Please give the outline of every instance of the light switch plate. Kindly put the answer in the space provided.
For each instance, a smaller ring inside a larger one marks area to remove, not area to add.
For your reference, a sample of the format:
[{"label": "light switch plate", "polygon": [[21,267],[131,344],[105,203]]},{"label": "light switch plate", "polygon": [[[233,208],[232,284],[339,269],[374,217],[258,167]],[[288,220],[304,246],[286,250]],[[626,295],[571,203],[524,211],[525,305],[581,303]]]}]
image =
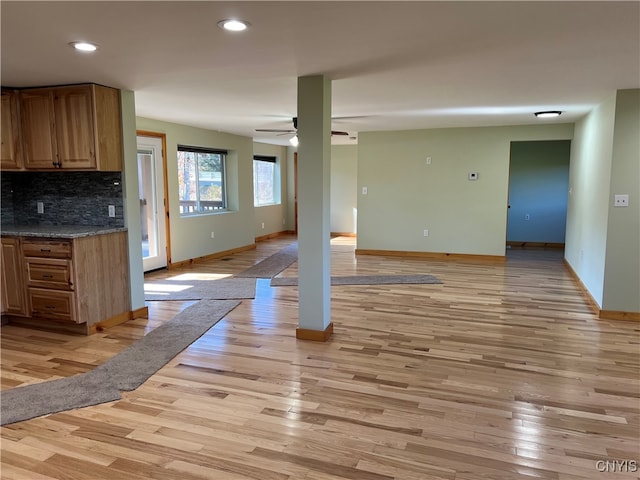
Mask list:
[{"label": "light switch plate", "polygon": [[109,217],[115,217],[115,206],[113,205],[109,205],[108,208],[108,213]]}]

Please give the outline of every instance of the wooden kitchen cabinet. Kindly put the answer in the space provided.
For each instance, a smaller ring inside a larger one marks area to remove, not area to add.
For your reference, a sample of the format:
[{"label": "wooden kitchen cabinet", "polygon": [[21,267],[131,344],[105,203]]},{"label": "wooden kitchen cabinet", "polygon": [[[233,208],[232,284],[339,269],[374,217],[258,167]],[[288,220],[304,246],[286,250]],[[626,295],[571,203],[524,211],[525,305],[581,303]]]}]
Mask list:
[{"label": "wooden kitchen cabinet", "polygon": [[72,240],[23,239],[23,246],[24,261],[26,276],[28,303],[30,308],[29,312],[31,317],[42,317],[57,320],[77,322],[74,285],[75,274],[72,259]]},{"label": "wooden kitchen cabinet", "polygon": [[0,125],[1,129],[0,138],[1,144],[0,167],[3,170],[19,170],[23,168],[22,149],[20,133],[18,102],[18,93],[10,90],[2,90],[1,95],[1,106],[0,110],[1,114]]},{"label": "wooden kitchen cabinet", "polygon": [[57,163],[57,150],[54,123],[53,100],[53,93],[51,89],[35,89],[20,92],[21,127],[23,142],[23,151],[25,167],[32,169],[53,169]]},{"label": "wooden kitchen cabinet", "polygon": [[122,143],[120,94],[116,89],[93,84],[77,85],[20,90],[20,104],[22,136],[25,168],[29,170],[53,170],[57,169],[84,170],[121,171],[123,158]]},{"label": "wooden kitchen cabinet", "polygon": [[10,321],[32,326],[70,329],[75,332],[88,334],[95,330],[95,324],[115,318],[128,318],[131,307],[128,266],[128,251],[127,232],[114,232],[101,234],[67,238],[32,237],[28,236],[2,237],[2,313],[8,315]]},{"label": "wooden kitchen cabinet", "polygon": [[24,272],[23,259],[20,239],[12,237],[3,237],[1,240],[1,264],[0,268],[1,272],[1,313],[22,316],[27,315],[27,308],[26,291],[23,273]]},{"label": "wooden kitchen cabinet", "polygon": [[59,321],[90,325],[130,311],[130,293],[129,289],[127,236],[126,231],[68,239],[23,238],[23,249],[29,311],[29,315],[36,319]]}]

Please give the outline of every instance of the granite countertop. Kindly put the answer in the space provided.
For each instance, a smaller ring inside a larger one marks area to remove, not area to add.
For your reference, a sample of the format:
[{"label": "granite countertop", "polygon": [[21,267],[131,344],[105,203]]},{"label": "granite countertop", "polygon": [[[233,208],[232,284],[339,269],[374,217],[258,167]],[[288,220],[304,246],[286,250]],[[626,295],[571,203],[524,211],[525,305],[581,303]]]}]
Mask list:
[{"label": "granite countertop", "polygon": [[2,225],[0,228],[0,234],[8,236],[43,237],[56,238],[70,238],[68,239],[83,237],[113,233],[127,231],[127,228],[123,227],[90,226],[84,225],[56,225],[52,226],[40,225]]}]

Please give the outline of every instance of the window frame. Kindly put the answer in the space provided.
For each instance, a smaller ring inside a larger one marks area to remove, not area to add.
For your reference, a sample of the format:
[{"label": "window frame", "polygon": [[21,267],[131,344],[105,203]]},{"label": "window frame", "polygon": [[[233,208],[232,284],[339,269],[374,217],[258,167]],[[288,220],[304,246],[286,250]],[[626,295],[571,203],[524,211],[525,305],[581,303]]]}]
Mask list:
[{"label": "window frame", "polygon": [[[184,211],[181,202],[193,202],[193,200],[183,200],[178,194],[179,208],[179,214],[181,218],[186,218],[228,212],[229,206],[227,196],[227,161],[228,151],[217,148],[193,146],[177,144],[177,158],[179,162],[180,152],[191,153],[195,154],[195,189],[196,195],[194,211]],[[220,166],[221,198],[221,207],[214,207],[210,210],[202,210],[200,195],[200,164],[198,154],[212,154],[221,156]],[[177,168],[178,178],[180,178],[180,172]]]}]

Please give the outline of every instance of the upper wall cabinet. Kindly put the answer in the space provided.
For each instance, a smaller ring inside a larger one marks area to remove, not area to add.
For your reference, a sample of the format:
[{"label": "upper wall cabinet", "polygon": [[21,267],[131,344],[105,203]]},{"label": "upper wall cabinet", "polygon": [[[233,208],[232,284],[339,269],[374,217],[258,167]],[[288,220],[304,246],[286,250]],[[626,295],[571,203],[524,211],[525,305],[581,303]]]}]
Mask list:
[{"label": "upper wall cabinet", "polygon": [[1,147],[0,168],[4,170],[18,170],[23,168],[22,152],[21,145],[18,108],[18,95],[16,91],[3,90],[1,93],[1,117],[0,121],[1,131]]},{"label": "upper wall cabinet", "polygon": [[112,88],[91,84],[21,90],[19,103],[21,119],[24,165],[27,170],[52,170],[56,169],[83,170],[121,171],[123,162],[120,99],[119,91]]}]

